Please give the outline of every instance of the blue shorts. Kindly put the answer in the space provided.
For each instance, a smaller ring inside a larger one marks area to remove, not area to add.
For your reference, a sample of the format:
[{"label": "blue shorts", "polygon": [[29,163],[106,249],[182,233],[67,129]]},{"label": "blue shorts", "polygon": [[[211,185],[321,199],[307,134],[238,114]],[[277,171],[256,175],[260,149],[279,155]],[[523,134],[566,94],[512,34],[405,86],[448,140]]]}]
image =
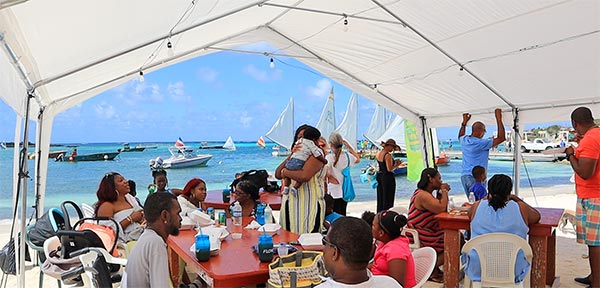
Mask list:
[{"label": "blue shorts", "polygon": [[289,170],[301,170],[304,165],[305,161],[297,158],[290,158],[286,163],[285,168]]}]

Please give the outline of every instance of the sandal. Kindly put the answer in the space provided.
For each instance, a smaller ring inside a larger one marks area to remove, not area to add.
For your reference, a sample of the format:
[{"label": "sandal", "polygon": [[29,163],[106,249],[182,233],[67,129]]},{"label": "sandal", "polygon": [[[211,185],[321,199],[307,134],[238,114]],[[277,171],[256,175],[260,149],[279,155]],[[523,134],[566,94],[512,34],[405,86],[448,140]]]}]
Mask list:
[{"label": "sandal", "polygon": [[444,283],[443,275],[438,275],[434,276],[430,276],[428,280],[429,281],[431,281],[437,283]]}]

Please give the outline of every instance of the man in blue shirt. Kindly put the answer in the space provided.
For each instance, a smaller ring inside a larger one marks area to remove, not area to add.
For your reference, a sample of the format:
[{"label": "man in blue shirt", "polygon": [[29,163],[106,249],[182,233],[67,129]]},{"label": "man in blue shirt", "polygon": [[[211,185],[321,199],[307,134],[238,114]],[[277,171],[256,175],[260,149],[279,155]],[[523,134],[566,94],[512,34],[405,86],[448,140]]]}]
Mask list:
[{"label": "man in blue shirt", "polygon": [[470,113],[464,113],[463,118],[459,132],[458,137],[462,147],[462,167],[461,180],[465,193],[468,197],[469,191],[475,180],[472,175],[472,169],[476,166],[483,166],[487,172],[489,154],[489,150],[494,147],[505,141],[505,131],[502,119],[502,111],[498,107],[495,111],[496,124],[498,128],[498,132],[496,137],[492,139],[482,139],[486,132],[485,124],[478,121],[472,124],[472,130],[470,135],[465,135],[466,126],[471,118]]}]

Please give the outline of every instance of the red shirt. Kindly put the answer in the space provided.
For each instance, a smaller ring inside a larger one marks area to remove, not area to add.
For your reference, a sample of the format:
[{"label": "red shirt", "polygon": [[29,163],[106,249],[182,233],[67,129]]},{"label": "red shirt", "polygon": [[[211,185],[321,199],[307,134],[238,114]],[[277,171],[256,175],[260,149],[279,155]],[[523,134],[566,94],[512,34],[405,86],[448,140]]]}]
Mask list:
[{"label": "red shirt", "polygon": [[588,130],[579,143],[579,144],[575,151],[576,156],[578,159],[582,158],[588,158],[597,159],[596,168],[591,178],[585,179],[581,178],[576,172],[575,177],[576,191],[578,198],[584,199],[587,198],[600,198],[600,128],[593,128]]},{"label": "red shirt", "polygon": [[409,241],[407,237],[403,236],[399,236],[399,237],[386,243],[380,243],[375,252],[373,265],[370,271],[375,275],[389,275],[389,271],[388,262],[395,259],[400,259],[406,261],[405,278],[405,282],[403,287],[412,287],[416,285],[415,266],[411,251],[409,247]]}]

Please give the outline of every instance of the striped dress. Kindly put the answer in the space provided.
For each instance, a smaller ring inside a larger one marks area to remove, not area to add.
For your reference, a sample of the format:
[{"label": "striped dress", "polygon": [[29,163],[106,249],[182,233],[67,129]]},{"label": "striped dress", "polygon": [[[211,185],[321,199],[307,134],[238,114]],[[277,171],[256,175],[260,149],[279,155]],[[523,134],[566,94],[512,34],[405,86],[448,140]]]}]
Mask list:
[{"label": "striped dress", "polygon": [[288,194],[282,196],[282,202],[280,214],[280,223],[283,229],[298,234],[317,232],[321,231],[325,213],[324,188],[325,166],[316,173],[309,181],[302,184],[296,195]]},{"label": "striped dress", "polygon": [[441,253],[444,248],[444,232],[440,227],[438,221],[434,217],[436,214],[429,211],[417,209],[414,204],[415,196],[419,193],[430,193],[421,189],[417,189],[411,198],[410,202],[408,218],[408,227],[417,230],[419,234],[419,239],[422,247],[431,247],[437,251],[435,252]]}]

